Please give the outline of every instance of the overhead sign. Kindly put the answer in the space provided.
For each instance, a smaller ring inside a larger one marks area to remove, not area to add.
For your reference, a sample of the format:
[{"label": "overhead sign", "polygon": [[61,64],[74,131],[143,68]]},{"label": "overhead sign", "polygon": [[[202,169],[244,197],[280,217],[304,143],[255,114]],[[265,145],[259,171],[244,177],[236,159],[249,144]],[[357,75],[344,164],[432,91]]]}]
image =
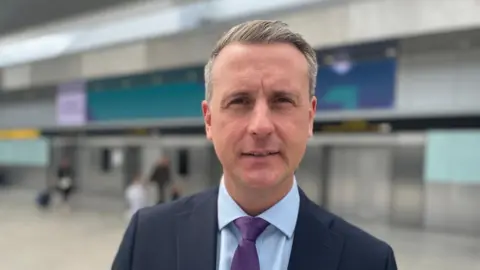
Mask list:
[{"label": "overhead sign", "polygon": [[87,88],[88,121],[92,122],[138,120],[158,119],[201,118],[202,114],[200,105],[205,96],[205,92],[202,66],[193,66],[190,67],[168,70],[157,71],[129,76],[122,76],[102,80],[90,81]]},{"label": "overhead sign", "polygon": [[32,139],[36,139],[41,136],[39,130],[29,129],[16,129],[14,130],[0,130],[0,139],[5,140],[19,140]]},{"label": "overhead sign", "polygon": [[72,83],[63,84],[58,87],[57,97],[56,102],[56,110],[57,124],[63,126],[75,126],[84,125],[86,121],[87,116],[86,111],[86,95],[85,91],[86,87],[86,82],[70,82]]},{"label": "overhead sign", "polygon": [[316,95],[318,99],[317,111],[346,110],[373,109],[389,109],[394,106],[396,67],[396,60],[391,58],[377,60],[359,61],[350,62],[346,60],[334,62],[328,65],[321,66],[318,71]]}]

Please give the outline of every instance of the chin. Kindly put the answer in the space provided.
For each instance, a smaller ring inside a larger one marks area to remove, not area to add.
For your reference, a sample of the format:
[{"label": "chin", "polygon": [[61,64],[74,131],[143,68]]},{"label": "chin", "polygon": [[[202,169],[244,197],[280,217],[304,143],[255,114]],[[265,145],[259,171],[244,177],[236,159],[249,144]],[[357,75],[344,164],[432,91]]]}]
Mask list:
[{"label": "chin", "polygon": [[260,170],[258,171],[250,171],[243,173],[242,179],[245,185],[250,188],[259,189],[266,189],[274,187],[278,185],[284,178],[281,173],[269,170]]}]

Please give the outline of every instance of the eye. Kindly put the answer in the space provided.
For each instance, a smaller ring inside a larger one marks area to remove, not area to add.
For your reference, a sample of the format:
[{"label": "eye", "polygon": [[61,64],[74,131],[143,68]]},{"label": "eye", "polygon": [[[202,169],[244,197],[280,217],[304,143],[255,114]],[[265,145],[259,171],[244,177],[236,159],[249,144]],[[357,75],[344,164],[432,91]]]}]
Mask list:
[{"label": "eye", "polygon": [[278,103],[293,103],[293,100],[289,98],[285,97],[280,97],[276,98],[275,102]]},{"label": "eye", "polygon": [[248,105],[249,103],[249,99],[245,97],[240,97],[242,98],[236,98],[232,100],[229,104],[230,105]]}]

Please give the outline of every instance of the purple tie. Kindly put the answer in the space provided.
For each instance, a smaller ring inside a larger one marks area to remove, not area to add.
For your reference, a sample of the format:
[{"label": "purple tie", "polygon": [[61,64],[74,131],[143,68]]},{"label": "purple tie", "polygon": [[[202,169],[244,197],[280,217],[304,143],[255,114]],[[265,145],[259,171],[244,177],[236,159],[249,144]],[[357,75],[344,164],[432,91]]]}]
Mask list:
[{"label": "purple tie", "polygon": [[260,270],[259,260],[255,243],[259,235],[266,229],[269,224],[268,222],[260,218],[254,217],[242,217],[235,220],[234,223],[241,233],[242,239],[238,246],[236,250],[232,261],[231,270]]}]

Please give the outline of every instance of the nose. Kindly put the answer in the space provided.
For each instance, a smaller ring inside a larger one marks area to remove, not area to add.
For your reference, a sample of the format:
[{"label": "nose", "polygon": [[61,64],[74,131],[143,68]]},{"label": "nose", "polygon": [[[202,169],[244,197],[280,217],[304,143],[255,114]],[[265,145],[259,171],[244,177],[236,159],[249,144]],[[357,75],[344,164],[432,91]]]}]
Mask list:
[{"label": "nose", "polygon": [[249,127],[249,133],[257,137],[264,137],[269,135],[274,131],[274,126],[271,117],[271,112],[269,107],[267,103],[262,101],[258,100],[255,104],[254,108],[253,108],[250,120]]}]

